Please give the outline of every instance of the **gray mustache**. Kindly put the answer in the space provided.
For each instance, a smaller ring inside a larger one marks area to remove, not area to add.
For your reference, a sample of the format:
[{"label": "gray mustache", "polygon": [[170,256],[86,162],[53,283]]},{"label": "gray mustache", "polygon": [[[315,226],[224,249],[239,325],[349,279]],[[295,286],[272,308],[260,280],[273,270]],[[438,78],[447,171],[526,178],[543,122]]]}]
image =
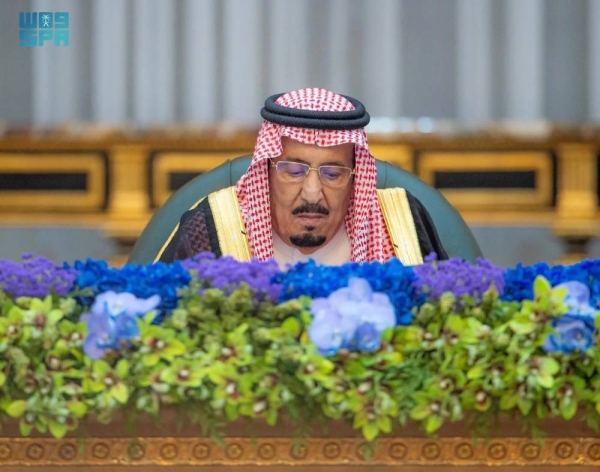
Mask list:
[{"label": "gray mustache", "polygon": [[292,215],[297,216],[305,213],[312,214],[321,214],[326,216],[329,215],[329,211],[325,208],[317,204],[305,204],[293,210]]}]

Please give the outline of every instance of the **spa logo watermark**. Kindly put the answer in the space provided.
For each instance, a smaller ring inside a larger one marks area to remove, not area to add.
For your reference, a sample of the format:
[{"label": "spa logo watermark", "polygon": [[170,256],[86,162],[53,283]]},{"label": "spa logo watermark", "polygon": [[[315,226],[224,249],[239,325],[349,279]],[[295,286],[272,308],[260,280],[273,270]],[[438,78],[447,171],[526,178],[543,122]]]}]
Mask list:
[{"label": "spa logo watermark", "polygon": [[68,12],[19,12],[19,45],[22,47],[40,47],[50,43],[56,46],[69,46],[69,29],[70,21]]}]

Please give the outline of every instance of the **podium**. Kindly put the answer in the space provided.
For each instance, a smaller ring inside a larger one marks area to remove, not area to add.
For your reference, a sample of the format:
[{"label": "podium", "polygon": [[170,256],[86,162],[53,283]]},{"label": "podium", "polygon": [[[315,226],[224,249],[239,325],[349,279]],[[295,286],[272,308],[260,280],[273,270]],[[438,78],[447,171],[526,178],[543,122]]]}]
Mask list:
[{"label": "podium", "polygon": [[38,435],[26,438],[20,436],[16,422],[5,425],[0,440],[0,471],[21,472],[35,471],[40,472],[79,471],[110,472],[191,472],[251,472],[261,470],[272,472],[292,471],[297,472],[403,472],[480,471],[486,468],[499,472],[590,472],[600,467],[600,438],[581,421],[550,420],[541,424],[546,434],[544,439],[532,439],[531,434],[523,432],[520,419],[503,419],[491,426],[490,438],[472,439],[467,422],[443,425],[437,437],[428,437],[413,424],[397,428],[392,434],[379,437],[370,447],[347,423],[334,421],[324,426],[314,425],[312,435],[307,438],[295,437],[292,423],[283,421],[274,428],[258,421],[251,426],[244,421],[233,422],[224,428],[222,441],[200,436],[201,426],[177,427],[178,420],[175,410],[166,410],[160,419],[143,416],[132,430],[127,428],[122,419],[116,418],[107,426],[90,421],[70,436],[59,440]]}]

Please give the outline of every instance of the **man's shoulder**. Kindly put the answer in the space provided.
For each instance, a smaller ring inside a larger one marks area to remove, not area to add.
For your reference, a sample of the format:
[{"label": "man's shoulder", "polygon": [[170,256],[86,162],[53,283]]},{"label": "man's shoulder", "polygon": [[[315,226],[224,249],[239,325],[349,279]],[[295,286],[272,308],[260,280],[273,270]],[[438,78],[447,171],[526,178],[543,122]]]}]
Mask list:
[{"label": "man's shoulder", "polygon": [[392,187],[388,188],[382,189],[377,189],[377,193],[380,200],[387,197],[390,198],[395,198],[406,199],[411,205],[416,204],[421,204],[419,199],[413,195],[410,191],[402,187]]},{"label": "man's shoulder", "polygon": [[237,201],[237,194],[235,185],[220,189],[210,193],[206,198],[211,200],[217,198],[224,199],[235,198]]},{"label": "man's shoulder", "polygon": [[389,187],[387,188],[378,188],[377,190],[378,194],[380,193],[384,193],[388,192],[393,193],[397,193],[401,194],[404,193],[407,195],[413,195],[408,190],[402,187]]},{"label": "man's shoulder", "polygon": [[380,201],[383,199],[403,199],[414,200],[416,199],[409,191],[402,187],[389,187],[391,188],[377,189],[377,194]]},{"label": "man's shoulder", "polygon": [[205,212],[206,210],[210,210],[210,201],[217,201],[226,199],[230,199],[233,197],[237,198],[235,191],[235,187],[232,186],[221,189],[214,191],[203,197],[197,200],[188,210],[183,213],[182,218],[188,218],[200,212]]}]

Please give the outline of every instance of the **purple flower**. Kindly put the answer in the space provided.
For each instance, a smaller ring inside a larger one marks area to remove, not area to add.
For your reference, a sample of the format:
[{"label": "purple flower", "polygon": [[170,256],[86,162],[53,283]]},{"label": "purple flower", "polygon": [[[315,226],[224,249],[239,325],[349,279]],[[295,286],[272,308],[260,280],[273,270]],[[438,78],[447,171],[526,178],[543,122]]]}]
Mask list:
[{"label": "purple flower", "polygon": [[584,284],[577,281],[569,281],[556,286],[556,288],[563,288],[567,289],[567,294],[563,302],[567,307],[567,313],[561,317],[554,320],[553,325],[555,332],[546,338],[543,348],[546,352],[561,352],[566,353],[578,350],[582,352],[586,351],[594,342],[595,320],[598,315],[598,311],[590,305],[590,289]]},{"label": "purple flower", "polygon": [[279,267],[274,259],[264,262],[253,259],[248,262],[241,262],[229,256],[224,256],[217,259],[214,254],[204,252],[182,262],[184,268],[190,271],[194,271],[198,280],[203,283],[203,289],[211,287],[223,290],[225,294],[229,294],[243,283],[247,285],[256,295],[258,301],[266,298],[274,302],[278,301],[282,285],[272,282],[272,278],[279,273]]},{"label": "purple flower", "polygon": [[22,254],[22,262],[15,262],[7,260],[0,260],[0,290],[4,290],[7,294],[14,298],[23,297],[32,297],[43,298],[50,294],[65,296],[72,290],[77,271],[63,267],[43,257],[34,257],[30,254]]},{"label": "purple flower", "polygon": [[458,258],[441,261],[436,261],[436,254],[433,253],[425,258],[425,264],[413,267],[417,278],[414,284],[418,292],[425,294],[430,300],[438,300],[444,292],[452,292],[458,300],[464,296],[474,297],[475,301],[480,301],[483,294],[494,284],[499,293],[503,293],[504,283],[504,269],[494,265],[489,261],[478,257],[476,265]]},{"label": "purple flower", "polygon": [[139,335],[139,329],[137,321],[137,317],[145,314],[158,307],[161,301],[160,296],[154,295],[147,299],[139,299],[130,293],[118,293],[110,291],[98,295],[92,306],[91,313],[83,314],[81,319],[87,324],[87,335],[83,345],[84,351],[91,359],[101,359],[106,349],[117,349],[121,341],[130,339]]},{"label": "purple flower", "polygon": [[350,278],[348,286],[334,291],[328,298],[318,298],[313,300],[311,308],[314,317],[307,334],[321,355],[334,355],[341,348],[371,352],[379,348],[381,341],[381,336],[384,330],[396,326],[395,310],[386,294],[374,292],[366,280],[358,278]]}]

